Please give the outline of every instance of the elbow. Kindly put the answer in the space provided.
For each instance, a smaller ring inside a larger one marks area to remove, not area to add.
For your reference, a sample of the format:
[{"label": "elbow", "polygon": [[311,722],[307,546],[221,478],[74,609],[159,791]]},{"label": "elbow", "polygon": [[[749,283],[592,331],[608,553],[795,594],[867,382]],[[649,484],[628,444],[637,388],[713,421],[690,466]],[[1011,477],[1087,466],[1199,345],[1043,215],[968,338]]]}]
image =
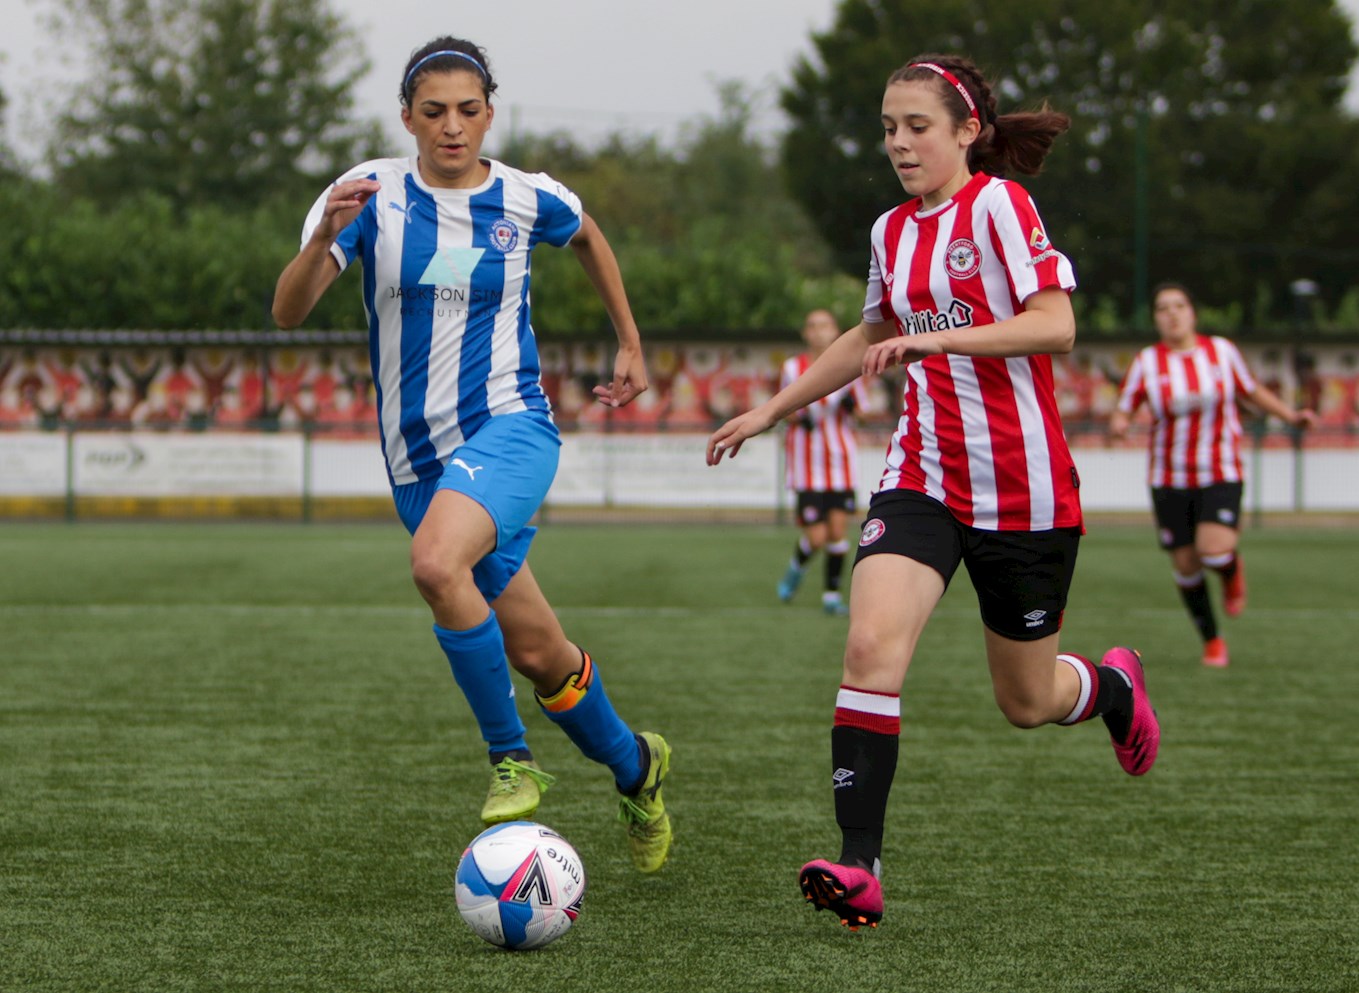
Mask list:
[{"label": "elbow", "polygon": [[294,307],[290,307],[280,302],[276,299],[271,308],[271,316],[276,326],[281,330],[289,330],[299,327],[305,318],[305,312],[300,312]]},{"label": "elbow", "polygon": [[1053,354],[1068,354],[1074,350],[1076,339],[1076,327],[1074,318],[1060,321],[1053,331],[1053,345],[1051,350]]}]

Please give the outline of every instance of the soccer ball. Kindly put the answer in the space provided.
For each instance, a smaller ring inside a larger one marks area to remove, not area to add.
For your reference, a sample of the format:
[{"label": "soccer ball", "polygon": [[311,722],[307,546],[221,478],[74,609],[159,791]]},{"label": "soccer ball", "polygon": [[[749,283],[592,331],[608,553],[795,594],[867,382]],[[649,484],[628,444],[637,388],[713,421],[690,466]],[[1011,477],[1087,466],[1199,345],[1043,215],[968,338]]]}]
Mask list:
[{"label": "soccer ball", "polygon": [[525,950],[542,947],[565,934],[581,911],[586,885],[584,867],[575,849],[556,832],[538,823],[516,821],[494,825],[475,837],[463,853],[456,872],[456,901],[460,914],[474,932],[489,943],[509,949]]}]

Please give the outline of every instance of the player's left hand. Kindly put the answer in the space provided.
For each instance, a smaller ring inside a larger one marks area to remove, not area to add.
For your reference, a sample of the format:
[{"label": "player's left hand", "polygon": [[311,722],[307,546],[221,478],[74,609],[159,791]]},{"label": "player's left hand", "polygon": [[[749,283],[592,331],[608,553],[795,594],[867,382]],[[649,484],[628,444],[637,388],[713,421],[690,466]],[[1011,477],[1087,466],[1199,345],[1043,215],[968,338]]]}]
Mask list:
[{"label": "player's left hand", "polygon": [[893,365],[907,365],[931,355],[944,353],[943,344],[934,333],[895,337],[870,345],[864,356],[862,371],[865,376],[880,375]]},{"label": "player's left hand", "polygon": [[598,385],[593,388],[593,393],[601,403],[615,408],[624,406],[649,388],[642,348],[638,345],[620,347],[615,362],[613,380],[607,385]]},{"label": "player's left hand", "polygon": [[706,450],[706,461],[709,466],[718,465],[724,454],[734,459],[745,440],[770,429],[777,420],[768,411],[765,406],[755,408],[729,420],[710,436]]},{"label": "player's left hand", "polygon": [[1304,430],[1310,427],[1315,423],[1317,415],[1311,408],[1305,408],[1297,411],[1296,419],[1293,422],[1293,427],[1299,430]]}]

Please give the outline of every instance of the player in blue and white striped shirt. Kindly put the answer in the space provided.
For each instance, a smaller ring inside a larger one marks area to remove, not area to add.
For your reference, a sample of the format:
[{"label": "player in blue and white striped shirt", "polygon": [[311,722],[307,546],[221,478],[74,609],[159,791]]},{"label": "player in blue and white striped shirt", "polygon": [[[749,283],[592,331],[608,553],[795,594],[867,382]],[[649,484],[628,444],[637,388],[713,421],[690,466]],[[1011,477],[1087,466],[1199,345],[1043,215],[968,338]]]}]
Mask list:
[{"label": "player in blue and white striped shirt", "polygon": [[535,529],[527,525],[549,490],[558,462],[560,440],[540,381],[538,354],[530,320],[530,253],[539,243],[571,247],[602,300],[620,341],[613,381],[594,390],[601,402],[621,407],[648,387],[640,340],[612,249],[573,193],[543,173],[531,175],[478,155],[493,118],[494,84],[484,50],[462,39],[442,36],[413,53],[402,76],[402,121],[417,142],[415,157],[368,161],[350,170],[317,199],[306,219],[300,252],[279,277],[272,314],[281,328],[298,326],[345,267],[360,259],[382,445],[398,513],[412,535],[412,577],[433,612],[435,633],[487,741],[494,774],[482,817],[486,824],[531,817],[551,778],[536,765],[516,709],[507,661],[531,681],[541,708],[587,756],[610,767],[618,786],[634,861],[642,871],[657,871],[667,858],[672,832],[659,790],[669,766],[669,745],[652,731],[635,734],[614,712],[592,658],[567,638],[524,561]]}]

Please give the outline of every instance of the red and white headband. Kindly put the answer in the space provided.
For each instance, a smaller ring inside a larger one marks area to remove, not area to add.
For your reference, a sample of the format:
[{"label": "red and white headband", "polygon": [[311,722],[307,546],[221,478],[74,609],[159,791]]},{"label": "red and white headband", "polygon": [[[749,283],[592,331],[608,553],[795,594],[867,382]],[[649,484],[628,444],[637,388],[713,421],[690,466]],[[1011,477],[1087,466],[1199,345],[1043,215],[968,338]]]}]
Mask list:
[{"label": "red and white headband", "polygon": [[924,68],[934,72],[943,78],[955,88],[968,108],[972,119],[982,123],[978,109],[972,97],[959,79],[952,73],[946,69],[934,63],[927,62],[911,63],[910,68]]}]

